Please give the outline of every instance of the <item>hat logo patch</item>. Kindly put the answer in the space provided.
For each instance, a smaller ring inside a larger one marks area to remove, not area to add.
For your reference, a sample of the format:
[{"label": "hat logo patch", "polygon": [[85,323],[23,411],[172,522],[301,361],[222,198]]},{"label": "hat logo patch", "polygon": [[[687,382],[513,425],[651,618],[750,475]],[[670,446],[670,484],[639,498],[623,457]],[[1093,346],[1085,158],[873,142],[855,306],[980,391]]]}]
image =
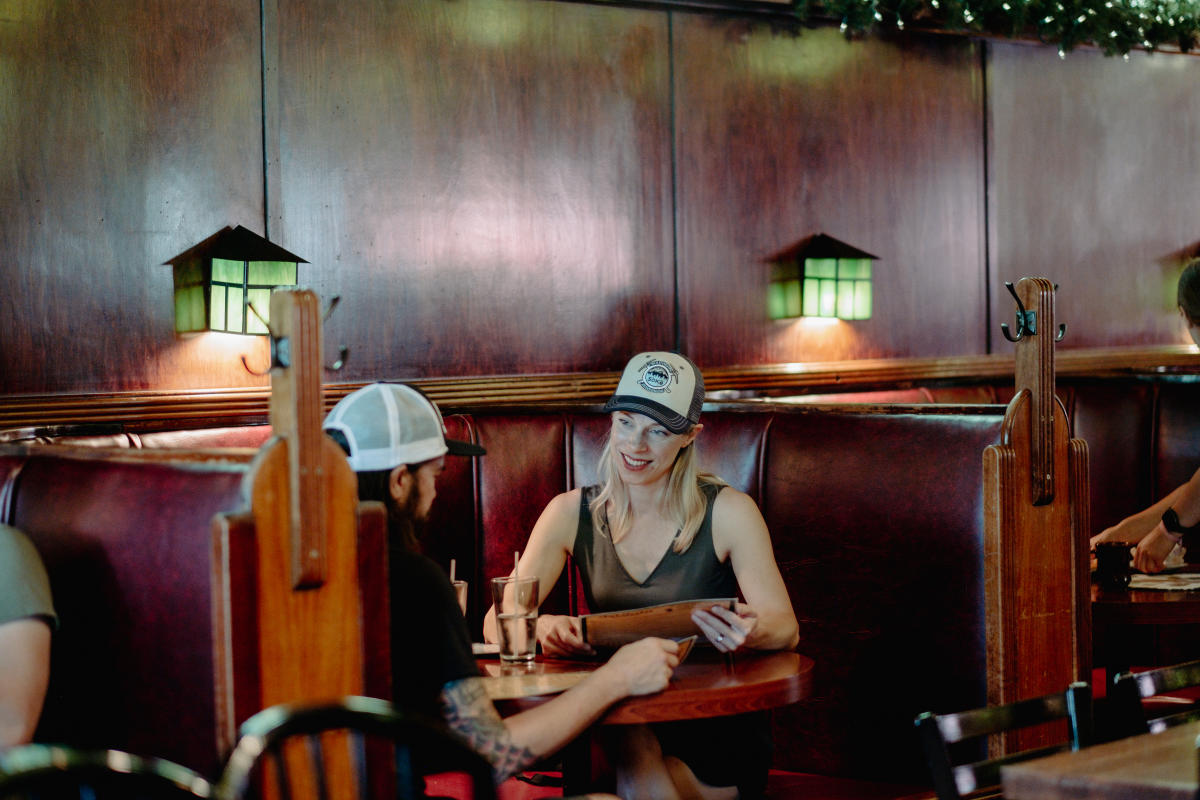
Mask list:
[{"label": "hat logo patch", "polygon": [[641,368],[641,373],[637,381],[638,385],[645,390],[652,393],[665,393],[670,392],[672,382],[678,383],[678,372],[669,364],[660,360],[652,360]]}]

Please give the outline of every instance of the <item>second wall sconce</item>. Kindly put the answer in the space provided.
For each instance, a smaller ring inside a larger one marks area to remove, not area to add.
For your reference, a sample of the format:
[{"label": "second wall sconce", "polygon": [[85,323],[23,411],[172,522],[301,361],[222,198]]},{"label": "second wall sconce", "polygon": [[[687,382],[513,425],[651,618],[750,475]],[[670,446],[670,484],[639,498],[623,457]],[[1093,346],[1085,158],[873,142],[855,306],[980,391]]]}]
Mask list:
[{"label": "second wall sconce", "polygon": [[822,233],[816,233],[769,257],[772,268],[768,292],[768,317],[773,320],[789,319],[801,317],[836,318],[846,320],[870,319],[872,312],[872,261],[878,257]]}]

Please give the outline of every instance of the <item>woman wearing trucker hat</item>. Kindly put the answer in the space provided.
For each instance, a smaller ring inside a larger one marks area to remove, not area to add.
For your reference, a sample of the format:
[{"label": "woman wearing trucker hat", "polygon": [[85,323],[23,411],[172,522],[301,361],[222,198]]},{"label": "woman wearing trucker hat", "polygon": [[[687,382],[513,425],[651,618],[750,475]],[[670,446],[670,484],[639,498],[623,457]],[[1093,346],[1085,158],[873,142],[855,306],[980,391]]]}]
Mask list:
[{"label": "woman wearing trucker hat", "polygon": [[[604,410],[612,412],[609,436],[598,463],[599,484],[570,491],[553,498],[537,521],[517,567],[522,575],[537,575],[543,601],[558,579],[570,554],[579,568],[589,609],[594,612],[621,610],[674,601],[741,596],[733,611],[718,606],[692,616],[713,646],[722,651],[791,649],[798,643],[798,624],[774,557],[766,524],[753,500],[714,475],[700,471],[695,451],[704,396],[703,377],[690,359],[672,352],[645,352],[632,357]],[[709,796],[732,797],[736,788],[744,798],[762,795],[770,760],[769,728],[764,714],[667,724],[636,730],[609,754],[617,768],[618,795],[666,797],[700,791]],[[537,636],[544,652],[552,655],[590,652],[575,616],[539,615]],[[494,608],[485,619],[484,635],[494,641]]]}]

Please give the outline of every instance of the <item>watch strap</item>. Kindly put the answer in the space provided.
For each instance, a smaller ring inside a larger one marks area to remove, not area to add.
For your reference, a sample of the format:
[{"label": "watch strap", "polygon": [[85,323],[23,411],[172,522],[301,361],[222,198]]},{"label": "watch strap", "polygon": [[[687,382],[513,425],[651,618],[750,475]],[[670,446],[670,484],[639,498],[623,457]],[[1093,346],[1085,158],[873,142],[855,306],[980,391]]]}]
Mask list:
[{"label": "watch strap", "polygon": [[1167,531],[1176,534],[1186,534],[1200,532],[1200,524],[1188,527],[1184,527],[1181,523],[1177,513],[1174,509],[1169,507],[1162,515],[1162,521]]},{"label": "watch strap", "polygon": [[1177,513],[1173,508],[1169,508],[1162,514],[1162,524],[1168,535],[1178,543],[1182,543],[1185,549],[1195,545],[1197,536],[1200,535],[1200,523],[1189,527],[1182,526]]}]

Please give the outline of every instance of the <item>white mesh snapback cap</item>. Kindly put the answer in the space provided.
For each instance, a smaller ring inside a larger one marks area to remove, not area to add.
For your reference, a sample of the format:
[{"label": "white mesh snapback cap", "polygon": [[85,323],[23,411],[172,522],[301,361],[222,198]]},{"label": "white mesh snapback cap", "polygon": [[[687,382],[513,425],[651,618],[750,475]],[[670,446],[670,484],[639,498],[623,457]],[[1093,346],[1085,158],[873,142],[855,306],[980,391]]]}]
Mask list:
[{"label": "white mesh snapback cap", "polygon": [[696,366],[685,356],[669,352],[644,352],[634,356],[625,367],[616,390],[604,406],[605,411],[625,410],[646,415],[674,433],[684,433],[699,421],[704,399],[704,384],[702,375]]},{"label": "white mesh snapback cap", "polygon": [[339,401],[330,412],[323,423],[324,430],[341,432],[349,446],[348,462],[355,472],[389,470],[401,465],[418,464],[448,453],[454,455],[483,455],[486,451],[482,447],[469,443],[446,439],[444,421],[436,405],[418,390],[409,385],[392,383],[375,383],[356,390]]}]

